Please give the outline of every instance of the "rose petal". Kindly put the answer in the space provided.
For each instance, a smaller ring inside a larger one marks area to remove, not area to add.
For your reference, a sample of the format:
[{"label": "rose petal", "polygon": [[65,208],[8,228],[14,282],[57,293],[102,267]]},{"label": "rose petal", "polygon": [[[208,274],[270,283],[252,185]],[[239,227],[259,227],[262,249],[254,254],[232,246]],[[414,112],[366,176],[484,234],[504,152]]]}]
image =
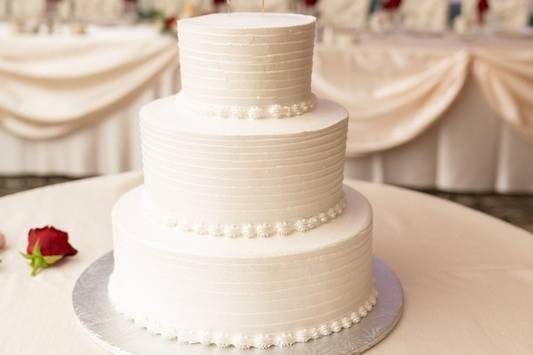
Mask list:
[{"label": "rose petal", "polygon": [[32,255],[34,246],[37,241],[39,241],[41,252],[43,256],[59,255],[64,256],[71,256],[76,254],[77,250],[70,245],[68,241],[68,233],[57,229],[51,226],[47,226],[42,228],[31,229],[28,234],[28,240],[27,253]]}]

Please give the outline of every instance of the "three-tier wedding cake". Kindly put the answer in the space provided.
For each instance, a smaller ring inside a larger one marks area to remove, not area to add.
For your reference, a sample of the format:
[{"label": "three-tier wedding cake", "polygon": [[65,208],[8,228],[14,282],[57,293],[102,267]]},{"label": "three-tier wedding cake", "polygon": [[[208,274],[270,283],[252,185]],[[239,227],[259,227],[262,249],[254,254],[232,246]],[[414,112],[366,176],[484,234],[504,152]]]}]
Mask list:
[{"label": "three-tier wedding cake", "polygon": [[377,302],[373,285],[371,237],[372,231],[372,212],[366,198],[342,183],[348,120],[346,110],[332,102],[315,98],[310,89],[315,28],[315,17],[288,14],[234,13],[210,15],[178,21],[182,91],[175,96],[157,100],[146,105],[140,114],[145,184],[123,195],[112,212],[115,267],[109,283],[109,296],[116,309],[154,333],[183,342],[234,346],[239,348],[285,346],[326,336],[360,322]]}]

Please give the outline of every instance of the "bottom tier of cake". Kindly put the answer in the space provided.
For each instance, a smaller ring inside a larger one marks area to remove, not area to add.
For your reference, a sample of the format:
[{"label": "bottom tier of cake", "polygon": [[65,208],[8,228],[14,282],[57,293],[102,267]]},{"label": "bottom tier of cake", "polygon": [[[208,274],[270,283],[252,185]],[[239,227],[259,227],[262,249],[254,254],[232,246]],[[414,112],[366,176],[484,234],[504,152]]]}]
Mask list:
[{"label": "bottom tier of cake", "polygon": [[317,229],[284,237],[257,239],[240,238],[232,239],[189,234],[160,225],[144,214],[143,186],[126,193],[115,206],[112,214],[115,266],[109,285],[109,296],[116,309],[154,333],[183,342],[234,346],[239,348],[284,346],[319,338],[339,331],[361,321],[376,303],[376,293],[373,287],[372,264],[372,214],[370,206],[365,197],[345,186],[347,208],[341,216]]}]

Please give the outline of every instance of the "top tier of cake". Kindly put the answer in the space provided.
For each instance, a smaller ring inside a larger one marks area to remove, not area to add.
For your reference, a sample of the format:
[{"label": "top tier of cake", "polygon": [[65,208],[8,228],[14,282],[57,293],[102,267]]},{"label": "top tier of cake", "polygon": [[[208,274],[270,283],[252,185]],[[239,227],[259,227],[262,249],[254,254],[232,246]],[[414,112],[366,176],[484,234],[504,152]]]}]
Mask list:
[{"label": "top tier of cake", "polygon": [[311,91],[311,79],[315,26],[315,18],[311,16],[288,14],[260,13],[231,13],[209,15],[178,21],[178,29],[182,87],[182,92],[190,109],[212,116],[228,118],[282,118],[295,116],[313,110],[315,105],[315,98]]}]

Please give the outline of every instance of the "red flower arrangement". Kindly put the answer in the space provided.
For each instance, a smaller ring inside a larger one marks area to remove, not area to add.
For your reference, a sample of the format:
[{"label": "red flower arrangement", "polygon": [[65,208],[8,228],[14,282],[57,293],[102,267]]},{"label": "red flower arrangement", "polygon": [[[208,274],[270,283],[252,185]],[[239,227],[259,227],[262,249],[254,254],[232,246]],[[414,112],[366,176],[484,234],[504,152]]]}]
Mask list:
[{"label": "red flower arrangement", "polygon": [[[0,250],[4,249],[6,244],[6,240],[5,236],[1,231],[0,234]],[[2,261],[0,258],[0,262]]]},{"label": "red flower arrangement", "polygon": [[175,29],[177,25],[177,18],[174,16],[172,16],[165,19],[165,21],[164,28],[170,30],[175,30]]},{"label": "red flower arrangement", "polygon": [[485,15],[486,11],[489,10],[489,4],[487,0],[479,0],[477,8],[478,12],[478,21],[480,24],[484,23]]},{"label": "red flower arrangement", "polygon": [[28,232],[28,245],[25,253],[21,253],[22,256],[29,260],[32,271],[31,275],[34,276],[42,269],[49,267],[65,257],[76,255],[77,250],[72,247],[68,240],[68,233],[57,229],[52,226],[46,226],[42,228],[32,229]]},{"label": "red flower arrangement", "polygon": [[393,11],[397,9],[400,5],[401,4],[401,0],[387,0],[382,4],[382,8],[385,10],[389,11]]}]

